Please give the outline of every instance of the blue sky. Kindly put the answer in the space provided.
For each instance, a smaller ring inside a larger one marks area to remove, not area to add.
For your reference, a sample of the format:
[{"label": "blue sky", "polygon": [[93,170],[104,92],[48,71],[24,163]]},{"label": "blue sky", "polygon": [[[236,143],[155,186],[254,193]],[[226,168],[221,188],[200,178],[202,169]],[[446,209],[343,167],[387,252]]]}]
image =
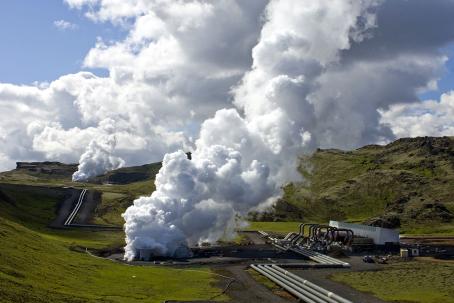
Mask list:
[{"label": "blue sky", "polygon": [[446,68],[442,78],[438,82],[438,90],[434,91],[427,92],[420,95],[420,99],[433,99],[438,100],[441,94],[454,90],[454,46],[451,45],[442,51],[449,57],[449,59],[446,64]]},{"label": "blue sky", "polygon": [[[42,0],[38,1],[20,0],[0,1],[0,83],[29,84],[35,81],[41,82],[54,80],[65,74],[77,72],[84,69],[82,65],[83,60],[89,49],[95,45],[97,37],[102,37],[105,41],[121,39],[127,33],[119,28],[106,23],[96,23],[85,17],[81,11],[69,8],[62,0]],[[439,89],[435,91],[431,91],[420,95],[420,99],[438,99],[442,93],[454,89],[454,45],[444,50],[451,58],[447,63],[445,73],[438,83]],[[76,25],[76,29],[59,30],[53,23],[58,20],[64,20]],[[104,75],[108,72],[103,70],[90,70],[99,75]]]},{"label": "blue sky", "polygon": [[[81,70],[83,59],[90,48],[94,46],[98,36],[106,40],[121,38],[126,33],[113,26],[106,24],[95,23],[85,17],[82,12],[70,8],[60,0],[41,0],[37,1],[23,0],[6,0],[0,2],[0,82],[20,84],[27,84],[37,81],[51,81],[62,75],[76,72]],[[65,20],[77,25],[77,29],[59,30],[53,23],[57,20]],[[98,74],[102,74],[106,71],[94,71]]]}]

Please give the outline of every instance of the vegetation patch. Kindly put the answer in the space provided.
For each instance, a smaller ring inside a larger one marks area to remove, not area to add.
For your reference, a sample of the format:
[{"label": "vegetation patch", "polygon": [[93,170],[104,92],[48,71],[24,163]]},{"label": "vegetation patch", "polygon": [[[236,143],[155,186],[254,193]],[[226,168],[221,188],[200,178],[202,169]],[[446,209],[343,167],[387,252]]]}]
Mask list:
[{"label": "vegetation patch", "polygon": [[454,262],[438,262],[423,260],[418,261],[402,262],[387,265],[383,270],[374,271],[338,273],[332,275],[331,279],[344,283],[358,290],[372,293],[379,298],[387,301],[398,302],[431,303],[445,302],[450,303],[454,303],[454,284],[451,282],[454,275]]},{"label": "vegetation patch", "polygon": [[[124,246],[124,231],[105,231],[70,229],[51,229],[46,226],[54,218],[58,203],[65,197],[65,191],[54,187],[42,187],[8,184],[0,184],[0,257],[0,302],[142,302],[162,302],[166,300],[207,300],[221,293],[222,289],[217,287],[217,277],[207,268],[194,268],[188,270],[150,266],[131,266],[92,256],[86,253],[86,249],[101,254],[105,251]],[[109,189],[104,206],[108,207],[110,203],[115,204],[114,199],[126,197],[132,193],[139,194],[154,188],[145,182],[111,186],[99,184],[87,186],[91,188]],[[120,208],[109,214],[120,218]],[[226,296],[220,295],[215,300],[225,300]]]}]

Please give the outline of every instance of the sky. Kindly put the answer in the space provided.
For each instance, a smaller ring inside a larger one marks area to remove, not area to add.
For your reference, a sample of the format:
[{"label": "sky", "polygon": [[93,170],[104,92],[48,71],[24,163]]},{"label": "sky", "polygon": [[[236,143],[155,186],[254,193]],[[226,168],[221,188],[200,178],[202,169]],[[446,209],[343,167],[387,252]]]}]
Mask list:
[{"label": "sky", "polygon": [[[2,42],[0,49],[0,82],[19,84],[30,84],[34,82],[49,82],[65,74],[86,70],[104,76],[109,72],[104,69],[87,68],[83,66],[83,61],[86,54],[95,44],[99,37],[107,41],[114,40],[119,40],[126,35],[127,29],[103,22],[94,22],[85,16],[82,11],[70,8],[68,4],[58,0],[46,0],[38,1],[17,0],[0,2],[0,38]],[[454,88],[454,60],[450,59],[446,64],[446,69],[438,83],[438,88],[419,94],[421,99],[438,99],[442,93]],[[68,28],[61,28],[55,24],[59,21],[65,21],[72,25]],[[454,52],[454,46],[443,49],[450,58]]]},{"label": "sky", "polygon": [[[96,23],[89,20],[78,10],[70,9],[68,5],[58,0],[47,0],[37,1],[18,0],[14,1],[0,1],[0,82],[20,84],[30,84],[34,82],[49,82],[63,75],[83,70],[83,59],[92,46],[96,44],[97,36],[107,40],[118,39],[125,35],[125,31],[106,23]],[[57,26],[55,23],[62,20],[74,25],[65,29]],[[106,73],[106,71],[99,70],[95,73]]]},{"label": "sky", "polygon": [[[249,0],[187,1],[139,0],[53,0],[33,1],[0,1],[0,171],[14,168],[16,161],[49,160],[68,162],[98,159],[83,166],[95,173],[121,165],[136,165],[161,160],[165,154],[178,150],[191,151],[196,148],[204,123],[223,109],[236,109],[242,117],[272,110],[277,103],[294,113],[290,120],[300,127],[294,136],[305,138],[308,153],[316,147],[351,149],[373,143],[384,144],[401,137],[454,135],[454,20],[454,0],[440,0],[429,4],[423,0],[363,0],[353,3],[340,1]],[[265,123],[256,118],[256,128],[264,128],[262,136],[273,138],[269,143],[278,151],[282,139],[270,121],[281,117],[278,110]],[[284,16],[294,11],[299,13],[292,25]],[[273,9],[284,14],[270,17]],[[272,22],[278,23],[282,30],[275,30]],[[330,27],[343,21],[344,27]],[[271,103],[270,97],[281,96]],[[263,80],[273,74],[273,79]]]}]

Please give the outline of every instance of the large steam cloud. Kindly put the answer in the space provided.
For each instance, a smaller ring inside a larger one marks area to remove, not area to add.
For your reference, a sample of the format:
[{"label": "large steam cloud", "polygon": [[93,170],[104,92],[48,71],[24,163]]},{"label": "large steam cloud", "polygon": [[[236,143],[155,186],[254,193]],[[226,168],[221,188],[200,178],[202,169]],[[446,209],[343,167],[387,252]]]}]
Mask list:
[{"label": "large steam cloud", "polygon": [[[281,194],[281,186],[289,181],[298,179],[297,166],[298,156],[314,147],[310,132],[315,118],[314,107],[308,97],[317,87],[316,80],[328,65],[337,63],[339,51],[350,47],[350,39],[362,40],[362,33],[375,24],[372,18],[359,29],[357,18],[373,8],[374,2],[317,1],[305,6],[297,5],[298,1],[271,1],[266,10],[266,19],[259,42],[254,48],[252,70],[246,74],[240,86],[235,89],[235,103],[245,112],[242,118],[235,109],[217,111],[215,117],[204,122],[190,162],[182,151],[165,156],[162,168],[156,179],[156,190],[151,196],[138,199],[124,213],[126,237],[125,259],[132,260],[137,254],[137,250],[145,248],[153,250],[155,255],[175,256],[178,248],[182,245],[216,241],[222,237],[230,237],[234,234],[235,218],[244,214]],[[323,32],[305,25],[317,22],[329,24]]]}]

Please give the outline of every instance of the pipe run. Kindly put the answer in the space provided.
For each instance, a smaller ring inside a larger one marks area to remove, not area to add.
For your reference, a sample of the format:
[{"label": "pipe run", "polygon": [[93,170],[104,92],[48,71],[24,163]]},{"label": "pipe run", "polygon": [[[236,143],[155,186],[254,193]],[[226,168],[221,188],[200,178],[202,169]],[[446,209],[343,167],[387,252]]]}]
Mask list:
[{"label": "pipe run", "polygon": [[310,303],[314,302],[319,303],[352,303],[352,302],[313,283],[285,270],[277,265],[250,265],[253,269],[265,276],[291,293],[306,302]]},{"label": "pipe run", "polygon": [[75,207],[68,217],[67,219],[64,223],[65,226],[71,225],[71,224],[78,212],[83,202],[85,195],[87,191],[86,189],[83,189],[80,195],[77,203]]}]

